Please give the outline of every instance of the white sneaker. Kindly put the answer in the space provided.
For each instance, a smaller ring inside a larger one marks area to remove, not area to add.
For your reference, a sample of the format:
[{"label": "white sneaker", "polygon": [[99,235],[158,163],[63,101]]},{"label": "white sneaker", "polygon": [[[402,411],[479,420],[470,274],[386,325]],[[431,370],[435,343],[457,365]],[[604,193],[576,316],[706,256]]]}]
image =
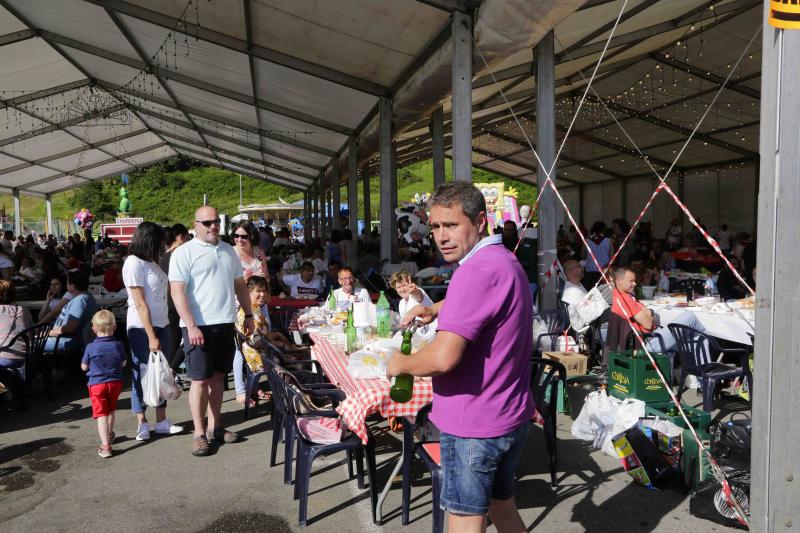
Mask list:
[{"label": "white sneaker", "polygon": [[171,435],[180,433],[184,430],[183,426],[173,425],[169,419],[164,419],[163,421],[156,423],[155,428],[155,433],[160,434]]},{"label": "white sneaker", "polygon": [[145,441],[150,440],[150,436],[149,425],[147,422],[142,424],[138,425],[135,439],[139,441]]}]

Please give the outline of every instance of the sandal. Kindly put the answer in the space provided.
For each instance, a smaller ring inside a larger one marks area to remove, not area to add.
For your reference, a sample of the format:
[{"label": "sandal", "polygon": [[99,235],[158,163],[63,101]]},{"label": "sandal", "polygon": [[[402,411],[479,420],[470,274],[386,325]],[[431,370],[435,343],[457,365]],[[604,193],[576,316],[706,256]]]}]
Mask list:
[{"label": "sandal", "polygon": [[[241,394],[236,396],[236,402],[243,406],[245,405],[245,394]],[[249,402],[249,406],[250,408],[254,407],[258,404],[257,403],[254,399],[250,399]]]},{"label": "sandal", "polygon": [[234,443],[239,441],[240,437],[237,433],[229,431],[224,428],[218,428],[211,432],[206,432],[207,442],[217,442],[221,443],[226,444]]},{"label": "sandal", "polygon": [[259,400],[270,401],[272,398],[272,393],[268,391],[258,390],[258,398]]},{"label": "sandal", "polygon": [[112,450],[111,445],[101,445],[98,449],[98,455],[102,458],[108,458],[112,457]]},{"label": "sandal", "polygon": [[210,451],[209,444],[207,439],[205,435],[193,436],[192,449],[191,455],[201,457],[209,455]]}]

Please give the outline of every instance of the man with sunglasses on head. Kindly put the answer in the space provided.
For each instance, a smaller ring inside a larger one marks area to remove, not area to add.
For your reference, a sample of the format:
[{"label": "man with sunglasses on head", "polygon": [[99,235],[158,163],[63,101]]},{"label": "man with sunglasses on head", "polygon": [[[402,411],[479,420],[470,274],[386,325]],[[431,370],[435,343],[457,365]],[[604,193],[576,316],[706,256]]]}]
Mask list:
[{"label": "man with sunglasses on head", "polygon": [[[192,455],[205,456],[210,453],[209,442],[231,443],[239,441],[239,435],[223,428],[220,415],[223,391],[223,381],[232,368],[235,347],[234,342],[236,315],[235,297],[243,309],[250,310],[251,304],[240,260],[233,247],[219,240],[220,219],[216,209],[210,206],[203,206],[196,211],[194,223],[196,238],[174,250],[169,269],[170,292],[180,319],[183,337],[187,375],[191,381],[189,400],[194,426]],[[252,314],[246,314],[244,323],[245,335],[251,335],[254,329]],[[203,422],[208,413],[208,428]]]}]

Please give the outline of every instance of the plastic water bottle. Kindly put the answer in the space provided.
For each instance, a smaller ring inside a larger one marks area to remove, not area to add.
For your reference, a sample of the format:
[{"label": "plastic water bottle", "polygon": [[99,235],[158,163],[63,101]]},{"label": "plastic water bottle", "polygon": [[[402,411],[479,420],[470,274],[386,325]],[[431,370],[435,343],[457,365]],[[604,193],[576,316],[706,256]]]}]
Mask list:
[{"label": "plastic water bottle", "polygon": [[391,316],[389,303],[383,291],[381,291],[380,296],[376,305],[377,331],[378,337],[385,338],[390,338],[392,333],[391,330]]},{"label": "plastic water bottle", "polygon": [[657,285],[659,291],[667,293],[669,292],[670,286],[669,280],[666,275],[664,271],[661,272]]},{"label": "plastic water bottle", "polygon": [[[406,374],[401,374],[393,377],[391,381],[390,396],[394,402],[405,403],[409,401],[413,395],[413,386],[414,380],[413,376]],[[412,347],[411,338],[413,333],[410,329],[403,332],[403,338],[401,346],[401,353],[407,356],[411,354]]]}]

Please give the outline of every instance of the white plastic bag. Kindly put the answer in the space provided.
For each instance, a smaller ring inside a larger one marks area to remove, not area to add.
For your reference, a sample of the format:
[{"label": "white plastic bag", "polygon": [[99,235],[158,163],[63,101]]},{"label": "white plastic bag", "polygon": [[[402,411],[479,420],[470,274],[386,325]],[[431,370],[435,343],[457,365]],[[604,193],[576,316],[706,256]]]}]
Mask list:
[{"label": "white plastic bag", "polygon": [[144,404],[153,407],[159,406],[165,400],[175,400],[180,396],[181,391],[177,386],[174,381],[171,370],[164,354],[160,351],[150,353],[147,365],[141,365],[142,379],[143,400]]},{"label": "white plastic bag", "polygon": [[570,323],[576,331],[581,332],[587,329],[590,323],[600,317],[609,306],[604,296],[596,286],[588,293],[583,298],[577,305],[569,306]]},{"label": "white plastic bag", "polygon": [[645,416],[645,404],[643,401],[629,398],[624,400],[619,400],[615,398],[610,398],[615,405],[615,410],[613,418],[600,430],[594,442],[594,446],[600,449],[609,456],[618,457],[613,445],[612,439],[638,423],[639,419]]},{"label": "white plastic bag", "polygon": [[352,353],[349,357],[347,371],[354,379],[369,379],[384,378],[386,374],[387,360],[391,355],[391,351],[387,350],[371,349],[364,349]]},{"label": "white plastic bag", "polygon": [[613,437],[635,425],[645,413],[645,406],[644,402],[634,399],[621,400],[608,396],[604,390],[592,392],[587,396],[580,414],[572,424],[571,433],[578,439],[592,441],[595,447],[612,456],[617,457],[611,441]]}]

